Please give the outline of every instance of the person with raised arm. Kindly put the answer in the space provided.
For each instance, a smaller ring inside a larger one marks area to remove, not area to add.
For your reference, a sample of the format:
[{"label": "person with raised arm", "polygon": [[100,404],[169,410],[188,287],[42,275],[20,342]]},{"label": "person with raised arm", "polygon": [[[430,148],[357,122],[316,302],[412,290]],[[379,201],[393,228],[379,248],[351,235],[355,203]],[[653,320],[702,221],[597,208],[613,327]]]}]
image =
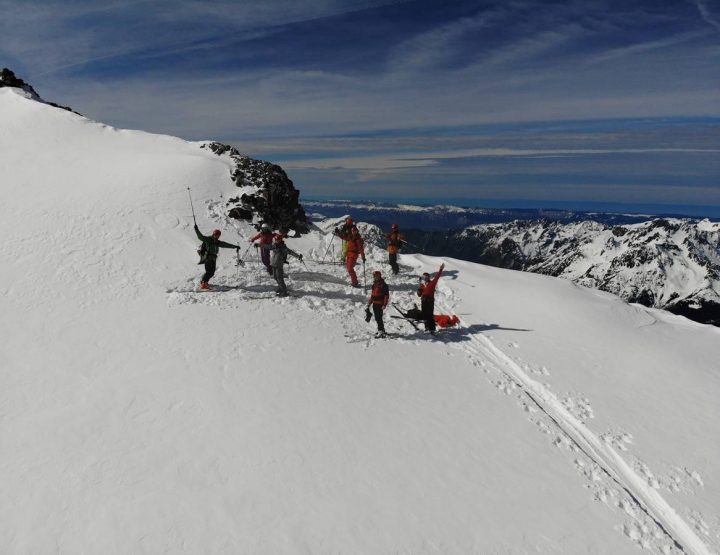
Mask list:
[{"label": "person with raised arm", "polygon": [[425,327],[432,335],[436,335],[436,324],[434,318],[434,295],[437,284],[444,268],[444,264],[441,264],[438,271],[435,276],[431,280],[429,273],[424,273],[422,277],[416,294],[421,298],[421,311],[425,323]]}]

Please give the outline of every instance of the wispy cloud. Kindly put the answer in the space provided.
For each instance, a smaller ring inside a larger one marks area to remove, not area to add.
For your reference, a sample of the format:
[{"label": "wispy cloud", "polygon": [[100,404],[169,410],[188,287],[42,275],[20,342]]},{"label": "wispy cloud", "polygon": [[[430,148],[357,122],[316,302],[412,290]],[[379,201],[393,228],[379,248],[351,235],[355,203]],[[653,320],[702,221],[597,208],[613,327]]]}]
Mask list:
[{"label": "wispy cloud", "polygon": [[[546,175],[562,182],[564,172],[582,174],[585,184],[604,172],[601,160],[626,156],[625,175],[613,174],[611,180],[621,181],[637,168],[655,171],[647,159],[665,157],[678,164],[691,161],[683,171],[690,184],[697,156],[703,159],[705,177],[720,174],[707,160],[719,141],[711,134],[685,141],[653,137],[634,142],[627,133],[599,134],[590,122],[614,118],[719,117],[716,73],[720,62],[718,28],[717,0],[692,0],[676,3],[614,0],[551,2],[536,0],[272,0],[242,3],[235,0],[94,0],[0,0],[0,58],[35,86],[44,97],[71,106],[90,117],[117,126],[172,134],[191,139],[220,139],[287,163],[309,185],[322,180],[321,173],[369,185],[387,178],[436,193],[441,182],[470,194],[476,176],[500,176],[528,170],[513,186],[519,191]],[[569,120],[583,120],[587,138],[574,131],[564,138],[544,131],[532,142],[497,129],[552,124]],[[484,125],[496,129],[483,136],[467,132],[466,128]],[[674,167],[664,166],[665,175],[676,179]],[[631,174],[641,184],[643,175]]]},{"label": "wispy cloud", "polygon": [[711,0],[690,0],[698,9],[699,13],[704,20],[718,30],[720,30],[720,7],[717,3],[713,4]]}]

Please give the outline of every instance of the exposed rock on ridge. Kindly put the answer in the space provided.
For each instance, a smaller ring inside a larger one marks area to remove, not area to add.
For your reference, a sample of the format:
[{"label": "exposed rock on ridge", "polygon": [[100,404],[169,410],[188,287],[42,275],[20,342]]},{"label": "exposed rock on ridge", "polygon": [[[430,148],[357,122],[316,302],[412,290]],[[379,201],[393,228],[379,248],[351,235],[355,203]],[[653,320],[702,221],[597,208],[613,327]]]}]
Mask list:
[{"label": "exposed rock on ridge", "polygon": [[42,99],[32,86],[23,80],[17,77],[13,71],[7,68],[3,68],[0,72],[0,88],[9,87],[19,88],[26,92],[35,100],[49,105],[58,108],[76,113],[78,113],[68,107],[59,105],[55,103],[46,101]]},{"label": "exposed rock on ridge", "polygon": [[220,156],[227,155],[234,161],[235,167],[230,176],[240,189],[239,195],[227,201],[228,215],[234,218],[252,221],[256,223],[263,222],[268,223],[272,228],[285,231],[293,230],[299,233],[308,232],[308,224],[304,210],[299,201],[300,192],[296,189],[284,170],[279,166],[268,162],[254,159],[241,155],[237,149],[231,146],[216,142],[203,144],[202,148],[208,148]]}]

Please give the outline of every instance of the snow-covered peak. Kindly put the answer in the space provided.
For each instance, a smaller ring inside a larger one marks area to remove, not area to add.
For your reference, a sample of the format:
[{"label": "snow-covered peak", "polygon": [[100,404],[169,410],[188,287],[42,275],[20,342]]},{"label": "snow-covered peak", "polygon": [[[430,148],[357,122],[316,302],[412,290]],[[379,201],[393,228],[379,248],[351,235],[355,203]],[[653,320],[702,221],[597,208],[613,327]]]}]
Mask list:
[{"label": "snow-covered peak", "polygon": [[476,244],[476,256],[483,256],[501,266],[568,278],[582,285],[611,292],[629,301],[664,309],[705,322],[720,322],[720,223],[682,219],[656,219],[647,222],[618,226],[612,226],[590,221],[566,224],[546,221],[518,222],[472,226],[459,235],[459,239]]}]

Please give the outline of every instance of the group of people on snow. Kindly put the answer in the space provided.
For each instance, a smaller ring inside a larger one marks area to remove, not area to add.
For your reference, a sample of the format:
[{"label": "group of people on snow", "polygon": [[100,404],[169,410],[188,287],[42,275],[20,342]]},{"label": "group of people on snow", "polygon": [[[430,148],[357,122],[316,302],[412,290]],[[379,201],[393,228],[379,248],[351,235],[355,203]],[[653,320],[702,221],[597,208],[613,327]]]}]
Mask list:
[{"label": "group of people on snow", "polygon": [[[285,243],[285,234],[273,232],[268,224],[263,223],[257,234],[248,240],[259,251],[262,263],[269,275],[273,276],[277,284],[276,294],[280,297],[286,297],[288,293],[285,281],[284,266],[289,255],[303,262],[303,256],[289,248]],[[342,240],[342,256],[352,287],[360,287],[355,267],[359,258],[365,265],[366,259],[363,239],[352,218],[348,217],[342,226],[334,229],[334,235]],[[421,309],[411,309],[404,317],[424,321],[426,330],[435,335],[436,329],[436,318],[434,314],[434,297],[436,286],[444,268],[443,263],[433,278],[427,272],[422,275],[417,292],[421,302]],[[209,282],[216,270],[217,259],[220,248],[232,248],[239,252],[240,246],[220,240],[221,230],[215,229],[210,236],[203,235],[195,223],[194,230],[202,245],[198,251],[205,266],[205,271],[201,279],[200,290],[210,290]],[[374,271],[372,288],[366,309],[366,318],[368,322],[374,316],[377,326],[377,337],[386,337],[383,315],[390,301],[390,290],[380,271]],[[402,246],[406,243],[404,235],[400,233],[398,224],[392,224],[390,232],[385,234],[387,240],[388,262],[394,275],[398,274],[400,269],[396,258]]]}]

